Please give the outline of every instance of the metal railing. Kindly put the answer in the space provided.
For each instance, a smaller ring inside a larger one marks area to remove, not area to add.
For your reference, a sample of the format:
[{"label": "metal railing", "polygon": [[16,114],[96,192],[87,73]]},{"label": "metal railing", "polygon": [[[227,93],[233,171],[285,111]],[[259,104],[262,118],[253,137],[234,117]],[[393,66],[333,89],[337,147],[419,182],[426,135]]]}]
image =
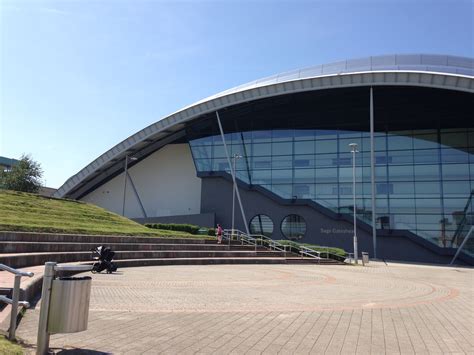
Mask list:
[{"label": "metal railing", "polygon": [[330,252],[330,247],[320,247],[322,248],[326,248],[326,251],[317,250],[310,247],[290,242],[286,244],[276,241],[269,237],[258,234],[247,235],[246,233],[236,229],[226,229],[223,233],[223,239],[228,240],[230,246],[231,240],[240,241],[242,245],[246,244],[255,246],[255,251],[257,251],[258,246],[262,246],[271,250],[283,252],[286,258],[288,252],[293,252],[301,256],[301,258],[307,257],[320,260],[323,259],[330,259],[341,260],[341,256]]},{"label": "metal railing", "polygon": [[11,273],[15,275],[14,280],[14,285],[11,299],[5,296],[0,296],[0,300],[12,306],[10,320],[9,336],[8,337],[11,341],[15,340],[15,335],[16,331],[18,310],[18,304],[26,308],[29,308],[30,304],[26,301],[19,301],[20,291],[21,277],[30,277],[34,276],[34,272],[28,272],[20,271],[3,264],[0,264],[0,270],[6,271]]},{"label": "metal railing", "polygon": [[452,260],[451,259],[450,265],[452,265],[459,255],[459,254],[467,242],[468,240],[474,232],[474,226],[471,226],[468,233],[467,234],[464,238],[463,242],[462,243],[457,250],[455,255]]},{"label": "metal railing", "polygon": [[279,242],[276,241],[266,236],[262,235],[252,235],[252,237],[256,239],[258,244],[258,242],[259,242],[261,246],[266,247],[271,250],[283,252],[285,253],[285,257],[288,250],[288,246]]},{"label": "metal railing", "polygon": [[454,248],[455,245],[459,245],[459,239],[461,239],[463,230],[465,230],[466,225],[467,226],[469,227],[468,220],[469,208],[471,205],[473,200],[474,194],[474,190],[472,190],[468,198],[465,206],[462,213],[462,219],[460,220],[451,240],[451,244]]},{"label": "metal railing", "polygon": [[223,238],[224,240],[228,240],[229,246],[231,243],[231,241],[240,241],[243,246],[245,244],[250,245],[254,245],[255,249],[256,252],[257,250],[257,240],[252,236],[247,235],[246,233],[237,229],[225,229],[223,232]]}]

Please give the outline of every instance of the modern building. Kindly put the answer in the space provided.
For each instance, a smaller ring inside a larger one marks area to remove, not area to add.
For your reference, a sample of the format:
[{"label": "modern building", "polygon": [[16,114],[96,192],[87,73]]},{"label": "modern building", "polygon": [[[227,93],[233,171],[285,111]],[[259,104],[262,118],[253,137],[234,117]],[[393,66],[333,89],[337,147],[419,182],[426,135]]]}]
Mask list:
[{"label": "modern building", "polygon": [[0,169],[3,171],[10,171],[15,164],[16,166],[19,162],[19,160],[11,158],[0,156]]},{"label": "modern building", "polygon": [[[238,229],[265,234],[275,239],[289,239],[329,246],[338,246],[352,252],[353,238],[353,154],[355,158],[357,232],[360,250],[373,255],[375,230],[377,257],[385,259],[445,263],[450,261],[472,227],[474,216],[473,197],[474,187],[474,59],[440,55],[389,55],[350,60],[297,70],[255,81],[223,92],[184,108],[139,131],[106,152],[64,183],[54,196],[85,200],[140,221],[162,221],[187,222],[208,226],[220,223],[230,229],[232,222],[233,190],[231,166],[236,165],[236,177],[245,218],[236,202],[235,225]],[[474,235],[464,246],[459,256],[460,261],[473,264]],[[357,143],[357,152],[351,153],[350,143]]]}]

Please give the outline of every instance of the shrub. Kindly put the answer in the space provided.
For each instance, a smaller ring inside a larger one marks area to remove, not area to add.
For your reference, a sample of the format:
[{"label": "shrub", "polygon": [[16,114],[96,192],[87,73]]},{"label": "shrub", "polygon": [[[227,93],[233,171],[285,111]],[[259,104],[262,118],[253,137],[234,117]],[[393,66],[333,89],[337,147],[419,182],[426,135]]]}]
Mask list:
[{"label": "shrub", "polygon": [[208,231],[208,236],[214,236],[216,235],[215,228],[209,228]]},{"label": "shrub", "polygon": [[154,223],[152,224],[148,223],[144,225],[149,228],[165,230],[179,231],[186,232],[192,234],[198,234],[200,227],[196,225],[186,224],[170,224],[158,223]]}]

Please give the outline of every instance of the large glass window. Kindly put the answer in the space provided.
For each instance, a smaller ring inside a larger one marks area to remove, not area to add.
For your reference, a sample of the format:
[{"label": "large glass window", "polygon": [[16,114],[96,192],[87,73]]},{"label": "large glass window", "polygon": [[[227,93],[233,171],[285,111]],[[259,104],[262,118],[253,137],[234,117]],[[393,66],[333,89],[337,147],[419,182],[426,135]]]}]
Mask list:
[{"label": "large glass window", "polygon": [[295,214],[291,214],[284,218],[281,224],[281,230],[283,234],[287,239],[294,240],[298,240],[303,238],[306,232],[306,223],[304,219],[300,216]]},{"label": "large glass window", "polygon": [[[471,192],[474,188],[474,128],[391,130],[377,132],[375,139],[375,160],[377,228],[407,229],[441,246],[450,246],[448,238],[454,238],[455,231],[461,229],[467,210],[470,214],[474,209],[472,203],[468,206]],[[370,142],[367,131],[307,128],[297,129],[252,130],[225,135],[230,153],[237,152],[244,157],[237,162],[237,177],[250,184],[266,189],[287,200],[309,199],[338,213],[353,213],[352,193],[352,156],[348,144],[354,142],[359,143],[359,151],[356,155],[357,202],[358,217],[370,223],[371,205],[371,187]],[[221,137],[217,135],[190,141],[196,168],[200,173],[217,171],[230,173]],[[300,215],[288,215],[281,224],[281,230],[287,239],[298,239],[305,235],[306,223]],[[250,227],[253,233],[271,234],[273,223],[268,216],[258,215],[251,220]]]}]

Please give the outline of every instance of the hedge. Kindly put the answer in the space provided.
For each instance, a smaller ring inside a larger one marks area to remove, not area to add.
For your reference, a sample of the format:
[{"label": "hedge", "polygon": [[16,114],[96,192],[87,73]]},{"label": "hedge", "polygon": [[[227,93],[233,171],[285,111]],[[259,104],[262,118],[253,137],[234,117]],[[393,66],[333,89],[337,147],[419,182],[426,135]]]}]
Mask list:
[{"label": "hedge", "polygon": [[149,228],[167,230],[169,230],[187,232],[191,234],[198,234],[200,227],[196,225],[186,224],[173,224],[153,223],[148,223],[144,225]]}]

